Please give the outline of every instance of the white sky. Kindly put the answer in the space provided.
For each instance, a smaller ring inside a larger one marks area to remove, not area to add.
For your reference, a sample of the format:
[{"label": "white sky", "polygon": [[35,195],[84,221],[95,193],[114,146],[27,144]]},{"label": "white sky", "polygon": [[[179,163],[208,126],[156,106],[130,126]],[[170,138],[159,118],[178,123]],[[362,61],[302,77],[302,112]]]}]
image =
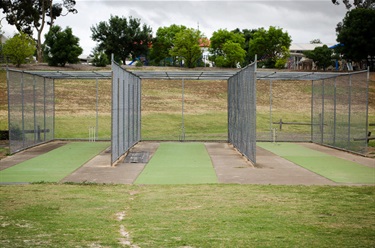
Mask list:
[{"label": "white sky", "polygon": [[[170,1],[116,0],[76,0],[77,15],[69,14],[56,20],[56,24],[64,28],[68,26],[72,28],[74,35],[80,38],[80,45],[84,50],[83,54],[89,55],[96,44],[91,38],[91,27],[102,21],[108,21],[111,15],[129,18],[129,16],[140,18],[141,22],[151,27],[155,36],[158,27],[169,26],[173,24],[184,25],[190,28],[197,28],[199,22],[199,28],[209,39],[213,32],[219,29],[232,30],[236,28],[245,29],[256,29],[262,27],[267,29],[271,26],[275,26],[287,31],[292,38],[292,43],[308,43],[314,39],[319,39],[324,43],[336,43],[336,37],[335,26],[344,18],[346,10],[343,4],[336,6],[332,4],[330,0],[317,0],[313,1],[301,0],[268,0],[208,1],[184,1],[178,0]],[[15,28],[8,25],[5,19],[1,21],[2,29],[7,36],[12,36],[16,32]],[[0,20],[5,15],[0,13]]]}]

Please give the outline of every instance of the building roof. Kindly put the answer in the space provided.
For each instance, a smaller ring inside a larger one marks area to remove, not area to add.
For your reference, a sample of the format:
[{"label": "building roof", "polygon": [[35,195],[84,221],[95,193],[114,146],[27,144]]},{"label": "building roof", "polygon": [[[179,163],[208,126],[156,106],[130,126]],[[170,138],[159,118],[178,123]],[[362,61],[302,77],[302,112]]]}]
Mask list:
[{"label": "building roof", "polygon": [[327,45],[329,47],[333,46],[336,44],[334,43],[317,44],[303,43],[292,43],[289,49],[291,52],[300,51],[311,51],[313,50],[317,47],[322,47],[320,46]]}]

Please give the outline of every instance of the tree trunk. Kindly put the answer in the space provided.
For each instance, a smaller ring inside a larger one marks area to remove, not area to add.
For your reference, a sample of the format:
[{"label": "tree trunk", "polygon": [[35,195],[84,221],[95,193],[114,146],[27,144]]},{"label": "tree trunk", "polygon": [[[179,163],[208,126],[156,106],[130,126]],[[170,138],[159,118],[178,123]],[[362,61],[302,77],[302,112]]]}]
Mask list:
[{"label": "tree trunk", "polygon": [[[42,42],[41,43],[42,32],[45,24],[46,6],[44,5],[44,1],[42,1],[42,21],[39,29],[35,23],[34,25],[36,28],[38,33],[37,46],[37,61],[38,63],[42,63],[43,61]],[[51,0],[51,4],[52,4],[52,0]]]}]

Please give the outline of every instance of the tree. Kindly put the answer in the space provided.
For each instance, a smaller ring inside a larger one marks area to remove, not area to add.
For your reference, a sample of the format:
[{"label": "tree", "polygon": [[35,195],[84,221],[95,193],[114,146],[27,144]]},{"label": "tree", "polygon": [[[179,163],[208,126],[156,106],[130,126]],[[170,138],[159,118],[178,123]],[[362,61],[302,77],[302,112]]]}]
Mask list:
[{"label": "tree", "polygon": [[249,45],[250,41],[253,37],[253,34],[258,30],[254,29],[243,29],[241,32],[238,28],[234,30],[231,32],[237,33],[241,33],[245,39],[245,43],[243,47],[243,48],[246,52],[246,54],[244,62],[243,61],[242,65],[245,66],[252,63],[254,61],[254,57],[251,57],[249,52],[248,54],[249,49]]},{"label": "tree", "polygon": [[148,26],[144,24],[141,27],[140,19],[130,17],[127,19],[123,17],[121,18],[117,16],[111,16],[108,23],[106,22],[101,22],[95,26],[91,27],[92,34],[91,38],[98,43],[98,49],[104,51],[110,58],[112,53],[117,61],[121,60],[125,65],[126,61],[126,58],[130,55],[134,61],[138,56],[147,54],[152,38],[152,29]]},{"label": "tree", "polygon": [[[349,10],[353,7],[359,8],[374,9],[375,9],[375,1],[373,0],[354,0],[352,4],[351,1],[347,0],[342,0],[343,3],[348,10]],[[336,0],[331,0],[333,4],[338,5],[340,5],[340,1]]]},{"label": "tree", "polygon": [[352,60],[358,62],[364,60],[368,60],[368,65],[371,65],[371,58],[375,58],[375,10],[358,8],[347,12],[347,13],[342,23],[342,27],[337,34],[337,41],[343,45],[337,47],[337,52],[342,54],[345,59]]},{"label": "tree", "polygon": [[[175,37],[176,34],[187,29],[184,25],[179,26],[174,24],[168,27],[161,27],[157,30],[155,39],[153,40],[152,47],[150,54],[150,59],[154,61],[158,64],[162,61],[163,61],[165,66],[165,60],[171,56],[170,54],[170,50],[174,47]],[[176,58],[172,58],[172,64],[175,65]]]},{"label": "tree", "polygon": [[3,47],[3,53],[4,55],[9,57],[12,63],[16,65],[18,68],[19,66],[27,61],[27,59],[32,59],[32,55],[34,54],[35,50],[35,44],[34,40],[30,38],[27,34],[21,33],[15,35],[10,39],[8,39],[5,43]]},{"label": "tree", "polygon": [[266,66],[271,68],[275,67],[276,63],[281,66],[283,63],[277,63],[278,59],[284,61],[289,55],[289,48],[292,42],[291,38],[287,32],[283,32],[282,28],[278,28],[271,26],[268,31],[263,28],[258,29],[253,35],[253,39],[250,40],[249,47],[250,45],[249,52],[250,56],[253,57],[258,56],[258,60],[260,60],[264,62]]},{"label": "tree", "polygon": [[45,58],[49,65],[54,66],[60,65],[61,66],[65,66],[66,63],[70,63],[73,64],[79,62],[79,55],[82,54],[83,49],[79,45],[79,38],[73,35],[71,28],[67,27],[64,31],[58,26],[53,26],[49,32],[45,36],[45,41],[43,50]]},{"label": "tree", "polygon": [[332,57],[333,51],[326,46],[328,45],[324,45],[320,47],[314,47],[316,48],[312,51],[308,51],[304,53],[307,57],[311,59],[321,68],[325,71],[328,66],[332,65]]},{"label": "tree", "polygon": [[94,54],[93,52],[94,57],[92,61],[92,64],[95,66],[100,67],[104,67],[110,63],[108,56],[102,51],[94,50]]},{"label": "tree", "polygon": [[[54,21],[58,17],[67,15],[69,13],[77,13],[77,10],[74,8],[77,1],[73,0],[63,0],[63,3],[54,3],[54,0],[2,0],[0,3],[0,7],[5,15],[8,23],[15,26],[19,32],[22,32],[28,35],[32,38],[34,29],[37,31],[37,59],[40,63],[42,60],[42,43],[41,39],[43,30],[46,23],[47,22],[52,28]],[[62,13],[65,8],[66,13]],[[49,22],[47,20],[49,16]]]},{"label": "tree", "polygon": [[231,32],[225,29],[220,29],[214,32],[210,40],[211,41],[210,50],[211,55],[210,60],[214,62],[217,66],[222,67],[235,67],[237,63],[243,63],[245,59],[246,52],[243,48],[245,45],[245,39],[242,33],[235,32]]},{"label": "tree", "polygon": [[191,68],[195,67],[197,63],[202,56],[202,52],[200,48],[200,41],[204,38],[200,31],[191,28],[178,32],[175,36],[174,43],[174,47],[170,50],[170,55],[177,56],[180,62],[183,61],[186,67]]},{"label": "tree", "polygon": [[310,44],[322,44],[321,40],[319,39],[314,39],[310,41]]}]

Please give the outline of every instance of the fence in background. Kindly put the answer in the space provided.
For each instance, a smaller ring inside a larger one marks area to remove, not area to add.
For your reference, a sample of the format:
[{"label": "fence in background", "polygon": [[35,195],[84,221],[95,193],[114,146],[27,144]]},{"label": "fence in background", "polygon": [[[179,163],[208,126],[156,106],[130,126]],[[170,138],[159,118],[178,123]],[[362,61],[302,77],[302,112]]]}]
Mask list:
[{"label": "fence in background", "polygon": [[111,139],[112,145],[112,150],[111,163],[113,164],[135,144],[140,141],[141,137],[140,130],[141,132],[141,82],[140,78],[125,70],[114,62],[112,62],[112,122],[112,135]]},{"label": "fence in background", "polygon": [[9,136],[9,145],[11,154],[25,149],[54,139],[54,80],[27,73],[20,71],[7,70],[8,90],[8,114]]},{"label": "fence in background", "polygon": [[363,72],[348,74],[328,79],[313,81],[312,92],[312,142],[334,147],[363,154],[367,152],[368,118],[368,72]]},{"label": "fence in background", "polygon": [[257,141],[272,142],[311,142],[311,80],[294,80],[289,78],[286,80],[257,80]]},{"label": "fence in background", "polygon": [[229,142],[235,146],[242,154],[255,164],[256,162],[256,63],[253,63],[242,70],[230,78],[228,80],[228,136]]}]

